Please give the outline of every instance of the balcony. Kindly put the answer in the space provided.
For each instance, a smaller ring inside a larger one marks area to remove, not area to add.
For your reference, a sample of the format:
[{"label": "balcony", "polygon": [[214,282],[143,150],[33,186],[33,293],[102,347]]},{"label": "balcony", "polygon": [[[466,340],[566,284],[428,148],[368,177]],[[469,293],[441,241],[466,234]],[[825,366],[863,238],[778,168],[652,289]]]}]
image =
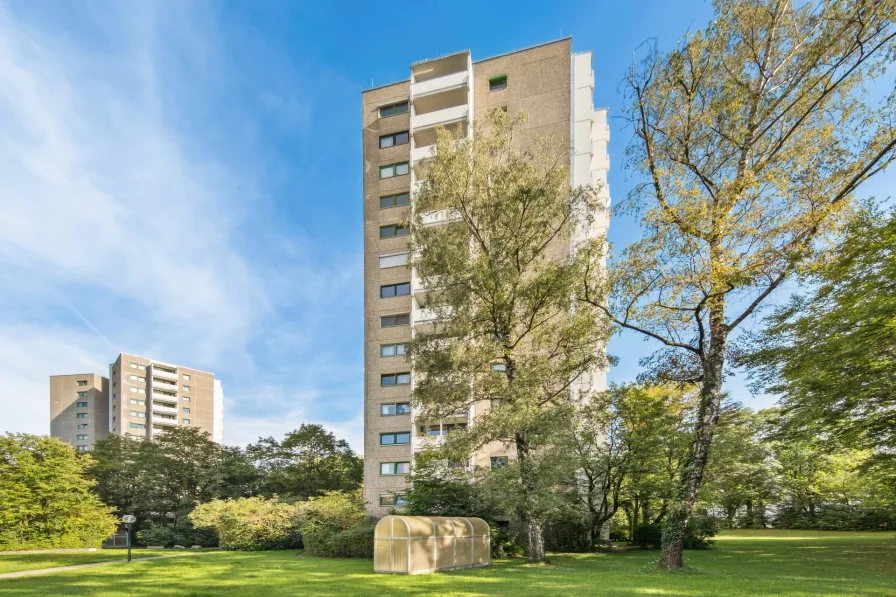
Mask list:
[{"label": "balcony", "polygon": [[455,210],[442,209],[423,212],[420,215],[421,219],[424,226],[435,226],[445,224],[450,222],[459,221],[461,217],[460,213]]},{"label": "balcony", "polygon": [[154,399],[152,406],[152,411],[158,413],[173,415],[177,416],[179,412],[177,407],[175,404],[174,406],[157,402]]},{"label": "balcony", "polygon": [[413,121],[413,125],[414,129],[424,128],[464,121],[468,118],[469,107],[465,104],[430,111],[422,114],[414,114]]},{"label": "balcony", "polygon": [[153,426],[159,425],[160,426],[166,426],[170,427],[173,426],[177,426],[177,418],[175,417],[171,419],[153,415],[152,420]]},{"label": "balcony", "polygon": [[439,319],[435,310],[422,308],[414,311],[413,318],[413,324],[415,331],[425,333],[431,333],[435,332]]},{"label": "balcony", "polygon": [[462,71],[453,73],[428,79],[421,82],[412,83],[410,87],[410,93],[412,98],[414,98],[456,89],[468,87],[469,75],[468,71],[464,70]]},{"label": "balcony", "polygon": [[153,376],[172,380],[177,381],[178,375],[176,371],[172,372],[166,371],[155,366],[153,366],[151,372]]},{"label": "balcony", "polygon": [[436,144],[420,147],[414,147],[411,152],[411,158],[413,162],[431,159],[436,155]]},{"label": "balcony", "polygon": [[176,394],[177,388],[177,383],[165,380],[155,378],[156,373],[154,371],[152,382],[152,388],[165,390],[175,392]]},{"label": "balcony", "polygon": [[426,450],[436,450],[444,443],[445,437],[444,435],[440,436],[430,436],[417,436],[412,439],[413,452],[420,452]]}]

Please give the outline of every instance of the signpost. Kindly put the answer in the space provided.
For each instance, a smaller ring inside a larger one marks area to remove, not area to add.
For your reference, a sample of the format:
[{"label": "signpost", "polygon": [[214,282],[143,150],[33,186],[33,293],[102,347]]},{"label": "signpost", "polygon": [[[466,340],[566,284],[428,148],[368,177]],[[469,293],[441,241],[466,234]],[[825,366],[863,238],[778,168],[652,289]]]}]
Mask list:
[{"label": "signpost", "polygon": [[122,519],[125,525],[126,533],[127,544],[128,554],[127,561],[131,563],[131,525],[136,521],[136,517],[132,515],[124,515]]}]

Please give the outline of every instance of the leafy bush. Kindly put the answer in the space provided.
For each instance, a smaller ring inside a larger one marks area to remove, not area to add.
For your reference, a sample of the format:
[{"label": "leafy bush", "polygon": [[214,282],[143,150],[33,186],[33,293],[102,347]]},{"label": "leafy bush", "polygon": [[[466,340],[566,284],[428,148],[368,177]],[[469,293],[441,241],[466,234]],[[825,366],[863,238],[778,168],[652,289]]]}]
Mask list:
[{"label": "leafy bush", "polygon": [[827,530],[850,531],[864,531],[887,530],[896,528],[896,512],[885,508],[874,508],[836,504],[819,505],[813,513],[807,509],[793,506],[782,507],[777,513],[774,520],[774,527],[784,529]]},{"label": "leafy bush", "polygon": [[637,546],[645,548],[659,548],[661,543],[662,528],[658,525],[644,523],[635,527],[632,534],[632,543]]},{"label": "leafy bush", "polygon": [[708,549],[714,541],[710,539],[719,533],[719,520],[711,516],[700,514],[695,514],[690,519],[686,528],[684,542],[684,549],[695,549],[699,550]]},{"label": "leafy bush", "polygon": [[276,499],[267,500],[259,497],[217,500],[198,505],[189,517],[195,526],[201,528],[210,528],[216,531],[221,549],[250,551],[297,548],[302,547],[302,540],[299,531],[299,506],[280,502]]},{"label": "leafy bush", "polygon": [[163,527],[149,527],[141,530],[136,533],[137,539],[137,543],[144,546],[169,546],[174,544],[174,531],[172,527]]},{"label": "leafy bush", "polygon": [[374,525],[364,509],[360,496],[356,493],[330,492],[320,497],[299,504],[300,527],[306,554],[322,557],[345,557],[368,558],[373,556],[373,537]]},{"label": "leafy bush", "polygon": [[374,531],[375,525],[367,524],[339,532],[310,532],[303,535],[305,551],[308,555],[333,558],[372,558],[374,547]]}]

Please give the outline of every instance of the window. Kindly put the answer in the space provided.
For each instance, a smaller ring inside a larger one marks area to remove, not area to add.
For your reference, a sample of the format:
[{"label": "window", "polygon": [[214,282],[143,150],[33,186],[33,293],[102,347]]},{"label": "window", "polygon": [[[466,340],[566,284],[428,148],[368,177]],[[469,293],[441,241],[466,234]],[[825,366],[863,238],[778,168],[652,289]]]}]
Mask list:
[{"label": "window", "polygon": [[380,466],[380,475],[388,475],[409,474],[410,466],[410,462],[383,462]]},{"label": "window", "polygon": [[421,427],[421,432],[422,432],[429,436],[442,436],[446,435],[455,429],[464,429],[467,425],[464,423],[459,423],[457,424],[444,424],[441,426],[437,425],[433,425],[426,429],[425,427]]},{"label": "window", "polygon": [[183,407],[183,412],[187,414],[189,414],[191,412],[189,407]]},{"label": "window", "polygon": [[88,450],[88,446],[84,445],[78,445],[76,448],[78,452],[84,452]]},{"label": "window", "polygon": [[88,428],[88,424],[84,423],[86,424],[79,424],[77,425],[77,429],[86,429]]},{"label": "window", "polygon": [[491,470],[498,470],[503,468],[507,465],[507,460],[505,456],[494,456],[490,458],[491,466]]},{"label": "window", "polygon": [[88,397],[88,392],[86,391],[81,391],[77,392],[77,397],[82,398],[84,398]]},{"label": "window", "polygon": [[411,411],[411,407],[409,402],[403,402],[399,403],[391,403],[381,404],[380,411],[382,416],[387,416],[409,414]]},{"label": "window", "polygon": [[77,383],[78,386],[87,386],[88,384],[89,383],[85,380],[78,380]]},{"label": "window", "polygon": [[381,385],[384,386],[405,385],[410,384],[411,376],[409,372],[404,373],[384,374],[381,375]]},{"label": "window", "polygon": [[76,403],[76,407],[81,408],[87,408],[88,406],[88,402],[84,401],[80,401]]},{"label": "window", "polygon": [[176,375],[177,371],[173,369],[155,364],[153,369],[165,372],[169,374]]},{"label": "window", "polygon": [[409,314],[400,314],[402,315],[381,316],[381,327],[391,327],[409,325]]},{"label": "window", "polygon": [[133,417],[140,418],[145,418],[146,414],[143,412],[131,410],[129,414]]},{"label": "window", "polygon": [[129,365],[130,367],[141,371],[145,371],[146,369],[145,365],[140,364],[131,362]]},{"label": "window", "polygon": [[185,391],[189,392],[191,388],[188,385],[184,385],[183,387],[183,391]]},{"label": "window", "polygon": [[145,383],[146,380],[145,377],[141,377],[136,375],[129,375],[130,379],[134,381],[139,381],[137,382]]},{"label": "window", "polygon": [[86,440],[88,439],[88,435],[84,434],[80,434],[76,436],[77,441],[78,440]]},{"label": "window", "polygon": [[409,162],[400,162],[379,167],[379,179],[385,179],[409,174]]},{"label": "window", "polygon": [[189,425],[190,423],[190,419],[185,419],[187,418],[183,419],[182,420],[183,424],[185,425]]},{"label": "window", "polygon": [[380,197],[380,208],[382,209],[400,206],[404,206],[409,205],[409,193],[407,192]]},{"label": "window", "polygon": [[405,356],[407,349],[407,343],[398,343],[396,344],[391,344],[381,345],[380,349],[380,353],[381,357]]},{"label": "window", "polygon": [[391,433],[380,433],[380,445],[386,446],[391,445],[401,445],[410,443],[410,432],[395,432]]},{"label": "window", "polygon": [[187,396],[184,396],[183,398],[183,402],[187,403],[191,402],[191,398]]},{"label": "window", "polygon": [[76,418],[83,419],[84,419],[88,418],[88,414],[86,413],[76,413]]},{"label": "window", "polygon": [[152,395],[157,395],[161,397],[165,397],[169,398],[176,399],[176,394],[171,392],[164,391],[158,390],[154,390]]},{"label": "window", "polygon": [[403,114],[408,112],[409,105],[407,101],[401,102],[380,107],[379,112],[380,118]]},{"label": "window", "polygon": [[381,226],[379,230],[379,235],[380,239],[385,239],[405,236],[409,234],[409,230],[407,227],[400,225],[394,224],[392,225]]},{"label": "window", "polygon": [[183,374],[183,379],[186,380],[190,380],[191,378],[192,377],[188,374]]},{"label": "window", "polygon": [[382,285],[380,291],[381,298],[389,298],[397,296],[405,296],[410,294],[410,283],[398,283],[400,284]]},{"label": "window", "polygon": [[505,89],[507,86],[507,74],[501,74],[489,78],[489,91],[491,92]]},{"label": "window", "polygon": [[132,399],[130,400],[131,404],[132,404],[140,406],[145,406],[145,401],[143,400]]},{"label": "window", "polygon": [[379,494],[379,502],[381,506],[400,506],[406,504],[406,499],[405,494],[401,493],[393,494]]},{"label": "window", "polygon": [[380,267],[382,269],[401,266],[406,266],[408,262],[408,255],[407,251],[402,253],[381,256],[379,259]]},{"label": "window", "polygon": [[145,429],[145,424],[133,423],[132,421],[129,425],[130,428],[135,429]]},{"label": "window", "polygon": [[495,372],[506,372],[507,370],[507,365],[503,363],[497,363],[491,365],[491,370]]},{"label": "window", "polygon": [[379,141],[379,148],[386,148],[406,144],[409,142],[409,131],[404,131],[388,135],[380,136]]}]

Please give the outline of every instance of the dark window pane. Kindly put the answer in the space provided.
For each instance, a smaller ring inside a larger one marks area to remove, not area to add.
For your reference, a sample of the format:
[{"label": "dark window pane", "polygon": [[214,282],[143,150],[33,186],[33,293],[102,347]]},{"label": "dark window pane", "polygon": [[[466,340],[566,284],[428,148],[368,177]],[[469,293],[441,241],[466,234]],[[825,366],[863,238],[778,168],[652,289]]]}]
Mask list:
[{"label": "dark window pane", "polygon": [[396,237],[396,226],[391,225],[389,226],[384,226],[380,227],[380,238],[382,239]]},{"label": "dark window pane", "polygon": [[410,432],[400,433],[395,434],[395,444],[406,444],[410,443]]},{"label": "dark window pane", "polygon": [[397,145],[405,144],[409,142],[409,132],[401,132],[394,135],[394,144]]},{"label": "dark window pane", "polygon": [[391,445],[395,443],[395,434],[381,434],[381,445]]},{"label": "dark window pane", "polygon": [[410,403],[397,403],[395,407],[396,414],[409,414],[411,410]]},{"label": "dark window pane", "polygon": [[381,298],[388,298],[396,296],[396,285],[388,285],[386,286],[381,286]]},{"label": "dark window pane", "polygon": [[391,374],[385,374],[381,376],[381,385],[386,386],[395,385],[395,375]]},{"label": "dark window pane", "polygon": [[409,205],[409,193],[403,193],[394,196],[395,200],[395,205]]},{"label": "dark window pane", "polygon": [[393,106],[395,115],[396,114],[400,114],[407,113],[408,111],[408,107],[409,107],[407,102],[402,102],[404,103],[397,104]]},{"label": "dark window pane", "polygon": [[399,226],[395,226],[395,236],[404,236],[409,234],[409,229],[406,227]]},{"label": "dark window pane", "polygon": [[410,295],[410,283],[403,283],[401,284],[395,285],[395,294],[399,296]]},{"label": "dark window pane", "polygon": [[409,314],[403,314],[405,315],[400,315],[396,316],[396,325],[409,325]]},{"label": "dark window pane", "polygon": [[380,209],[391,207],[394,205],[394,200],[395,200],[394,196],[380,197]]},{"label": "dark window pane", "polygon": [[390,135],[388,136],[384,136],[380,137],[379,142],[379,148],[386,148],[391,147],[394,143],[394,137]]}]

